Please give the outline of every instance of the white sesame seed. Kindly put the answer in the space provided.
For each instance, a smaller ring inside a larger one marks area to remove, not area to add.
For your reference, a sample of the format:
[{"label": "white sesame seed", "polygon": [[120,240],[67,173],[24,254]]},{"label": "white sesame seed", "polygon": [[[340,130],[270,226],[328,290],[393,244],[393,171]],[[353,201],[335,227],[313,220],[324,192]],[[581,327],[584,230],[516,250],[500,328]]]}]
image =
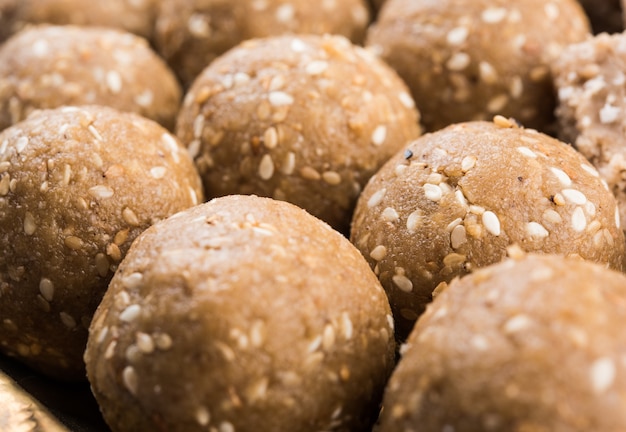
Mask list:
[{"label": "white sesame seed", "polygon": [[193,13],[189,18],[187,22],[187,28],[189,32],[193,37],[198,38],[204,38],[210,36],[211,32],[211,28],[207,20],[202,14],[198,13]]},{"label": "white sesame seed", "polygon": [[619,207],[616,207],[615,212],[615,223],[617,228],[620,228],[621,226],[621,219],[619,209]]},{"label": "white sesame seed", "polygon": [[383,210],[381,217],[384,221],[389,222],[395,222],[399,220],[399,216],[398,212],[394,209],[390,207],[388,207]]},{"label": "white sesame seed", "polygon": [[462,191],[463,190],[458,190],[455,192],[455,196],[457,201],[462,207],[466,208],[468,207],[468,203]]},{"label": "white sesame seed", "polygon": [[342,180],[341,175],[338,173],[334,171],[327,171],[323,173],[322,174],[322,178],[327,184],[335,186],[340,184]]},{"label": "white sesame seed", "polygon": [[393,283],[401,290],[408,293],[412,291],[413,289],[413,285],[410,279],[409,279],[405,276],[401,274],[397,274],[392,277],[392,279]]},{"label": "white sesame seed", "polygon": [[160,166],[158,167],[154,167],[150,169],[150,172],[151,176],[155,179],[161,179],[165,176],[166,172],[167,171],[165,167]]},{"label": "white sesame seed", "polygon": [[321,175],[315,168],[308,166],[304,166],[306,167],[301,168],[300,173],[301,176],[307,180],[316,181],[321,179]]},{"label": "white sesame seed", "polygon": [[327,70],[329,66],[328,62],[321,60],[317,60],[311,62],[307,64],[305,68],[305,72],[310,75],[319,75],[326,71]]},{"label": "white sesame seed", "polygon": [[582,169],[594,177],[599,177],[599,173],[598,172],[594,167],[589,164],[585,163],[581,163],[581,165],[580,165]]},{"label": "white sesame seed", "polygon": [[33,214],[30,212],[26,212],[24,217],[23,224],[24,233],[29,236],[34,234],[36,230],[37,226]]},{"label": "white sesame seed", "polygon": [[565,199],[577,205],[584,205],[587,201],[587,199],[585,195],[581,192],[577,190],[573,189],[565,189],[561,191],[561,193]]},{"label": "white sesame seed", "polygon": [[514,316],[506,321],[504,328],[505,333],[511,334],[524,330],[532,325],[532,320],[526,315],[520,314]]},{"label": "white sesame seed", "polygon": [[609,124],[614,122],[618,120],[621,116],[621,107],[612,106],[611,104],[607,103],[600,109],[599,116],[601,123],[605,124]]},{"label": "white sesame seed", "polygon": [[65,312],[60,312],[59,317],[60,315],[60,319],[64,326],[70,329],[72,329],[76,327],[76,321],[72,316]]},{"label": "white sesame seed", "polygon": [[104,199],[110,198],[114,195],[114,191],[109,187],[104,185],[96,185],[98,186],[91,187],[88,191],[91,196],[95,198]]},{"label": "white sesame seed", "polygon": [[616,375],[616,366],[612,359],[607,357],[603,357],[598,359],[592,363],[590,371],[591,384],[594,392],[597,395],[601,395],[610,389],[614,382]]},{"label": "white sesame seed", "polygon": [[43,39],[38,39],[33,43],[31,47],[34,55],[37,57],[43,57],[47,54],[49,49],[49,45],[47,41]]},{"label": "white sesame seed", "polygon": [[173,342],[171,338],[168,334],[164,333],[160,333],[154,336],[155,345],[161,350],[167,350],[172,347]]},{"label": "white sesame seed", "polygon": [[275,168],[273,161],[270,154],[265,154],[262,158],[258,168],[258,173],[260,178],[264,180],[269,180],[273,176]]},{"label": "white sesame seed", "polygon": [[490,211],[485,211],[482,215],[482,220],[483,224],[489,233],[495,236],[499,236],[501,234],[501,230],[500,221],[496,214]]},{"label": "white sesame seed", "polygon": [[517,151],[521,153],[523,155],[530,158],[537,158],[537,154],[527,147],[523,146],[519,146],[518,148],[517,146]]},{"label": "white sesame seed", "polygon": [[141,306],[136,304],[134,304],[127,307],[120,313],[119,318],[122,321],[127,322],[131,322],[135,320],[140,316],[141,312]]},{"label": "white sesame seed", "polygon": [[331,324],[327,324],[324,328],[322,336],[322,346],[323,350],[327,351],[333,347],[334,346],[336,337],[335,336],[335,332],[334,328]]},{"label": "white sesame seed", "polygon": [[127,207],[122,211],[122,216],[125,222],[132,226],[138,226],[140,222],[137,216],[133,210]]},{"label": "white sesame seed", "polygon": [[372,208],[380,204],[383,200],[387,192],[385,188],[379,190],[370,197],[367,204],[369,208]]},{"label": "white sesame seed", "polygon": [[134,290],[141,286],[141,284],[143,280],[143,274],[138,272],[135,272],[128,275],[129,276],[124,276],[121,281],[123,286],[127,289],[129,289]]},{"label": "white sesame seed", "polygon": [[221,422],[219,426],[219,432],[235,432],[235,429],[233,425],[229,422]]},{"label": "white sesame seed", "polygon": [[285,3],[280,6],[276,9],[276,13],[275,15],[277,20],[281,22],[289,22],[294,18],[295,14],[295,10],[293,5],[289,3]]},{"label": "white sesame seed", "polygon": [[285,175],[292,175],[295,169],[296,158],[295,153],[291,152],[288,152],[286,156],[283,164],[281,167],[281,172]]},{"label": "white sesame seed", "polygon": [[53,300],[54,294],[54,286],[51,280],[47,278],[42,278],[40,281],[39,286],[39,290],[41,294],[46,301],[50,302]]},{"label": "white sesame seed", "polygon": [[560,183],[565,187],[569,187],[572,183],[571,179],[565,172],[558,168],[552,167],[550,169],[552,173],[556,176]]},{"label": "white sesame seed", "polygon": [[88,128],[89,131],[95,139],[99,141],[103,141],[103,138],[97,129],[93,125],[89,125]]},{"label": "white sesame seed", "polygon": [[448,32],[446,39],[449,44],[456,46],[460,45],[465,42],[469,34],[468,28],[461,26],[455,28]]},{"label": "white sesame seed", "polygon": [[458,218],[454,220],[447,225],[445,230],[448,232],[452,232],[455,228],[461,224],[462,224],[463,220],[460,218]]},{"label": "white sesame seed", "polygon": [[498,79],[498,74],[496,70],[490,63],[483,61],[479,63],[479,73],[481,80],[488,84],[494,84]]},{"label": "white sesame seed", "polygon": [[82,239],[76,236],[68,236],[64,238],[64,245],[70,249],[75,250],[79,250],[83,247],[83,243]]},{"label": "white sesame seed", "polygon": [[413,99],[409,93],[405,92],[398,93],[398,97],[403,106],[405,106],[407,109],[411,109],[415,107],[415,103]]},{"label": "white sesame seed", "polygon": [[19,154],[27,147],[29,143],[29,139],[27,137],[23,136],[17,140],[16,145],[15,143],[17,153]]},{"label": "white sesame seed", "polygon": [[500,111],[508,104],[509,100],[509,96],[506,94],[501,94],[496,96],[489,100],[487,106],[487,110],[492,113],[495,113]]},{"label": "white sesame seed", "polygon": [[476,205],[470,205],[469,208],[469,212],[473,214],[479,215],[479,216],[484,214],[486,210],[484,207]]},{"label": "white sesame seed", "polygon": [[470,65],[471,61],[471,57],[467,53],[461,52],[457,52],[452,55],[448,60],[446,64],[447,69],[454,71],[462,71]]},{"label": "white sesame seed", "polygon": [[180,163],[180,158],[178,154],[179,146],[178,142],[175,137],[168,133],[164,133],[161,137],[161,140],[166,147],[169,151],[175,163]]},{"label": "white sesame seed", "polygon": [[118,94],[122,89],[122,78],[119,72],[113,70],[106,73],[106,80],[107,86],[113,94]]},{"label": "white sesame seed", "polygon": [[450,235],[451,246],[453,249],[457,249],[461,246],[467,242],[466,229],[464,225],[457,225],[452,231]]},{"label": "white sesame seed", "polygon": [[348,313],[349,312],[343,312],[341,316],[341,320],[340,322],[343,335],[346,340],[350,340],[352,338],[353,334],[353,328],[354,330],[353,324]]},{"label": "white sesame seed", "polygon": [[198,408],[197,407],[195,414],[195,418],[199,425],[203,426],[207,426],[210,422],[210,414],[207,408],[202,406]]},{"label": "white sesame seed", "polygon": [[374,145],[378,146],[382,145],[385,141],[387,137],[387,130],[386,126],[382,125],[378,125],[374,130],[371,137],[371,141]]},{"label": "white sesame seed", "polygon": [[122,379],[125,387],[132,395],[136,395],[138,390],[138,378],[137,374],[135,370],[132,366],[126,366],[122,373]]},{"label": "white sesame seed", "polygon": [[151,90],[146,89],[141,93],[134,97],[134,102],[140,106],[143,107],[147,107],[151,105],[154,99],[154,96]]},{"label": "white sesame seed", "polygon": [[426,183],[423,187],[424,193],[426,198],[432,201],[436,202],[440,201],[443,195],[441,188],[437,185]]},{"label": "white sesame seed", "polygon": [[377,261],[380,261],[386,257],[387,253],[387,249],[386,247],[382,245],[378,245],[371,251],[369,256],[373,259]]},{"label": "white sesame seed", "polygon": [[471,338],[470,342],[473,348],[474,348],[480,351],[484,351],[488,350],[490,346],[489,342],[486,337],[485,337],[481,335],[476,335]]},{"label": "white sesame seed", "polygon": [[526,226],[526,232],[528,236],[536,238],[544,238],[548,236],[549,232],[540,224],[536,222],[529,222]]},{"label": "white sesame seed", "polygon": [[290,94],[280,91],[274,91],[269,93],[268,99],[271,105],[275,107],[288,106],[294,104],[294,98]]},{"label": "white sesame seed", "polygon": [[553,21],[559,18],[560,12],[559,8],[555,3],[549,2],[544,5],[544,11],[549,20]]},{"label": "white sesame seed", "polygon": [[582,207],[577,207],[572,214],[571,219],[572,228],[577,232],[583,232],[587,225],[587,221]]},{"label": "white sesame seed", "polygon": [[484,10],[481,15],[482,20],[486,23],[493,24],[501,22],[506,16],[508,12],[506,8],[491,7]]},{"label": "white sesame seed", "polygon": [[461,165],[461,167],[462,171],[466,172],[473,168],[475,166],[477,159],[475,156],[467,156],[462,160]]},{"label": "white sesame seed", "polygon": [[265,130],[265,131],[263,135],[263,141],[266,148],[271,149],[275,148],[277,146],[278,142],[278,135],[277,131],[275,127],[270,127]]},{"label": "white sesame seed", "polygon": [[513,98],[517,99],[522,96],[523,92],[524,86],[522,79],[520,76],[514,76],[511,81],[509,87],[509,91],[510,93]]},{"label": "white sesame seed", "polygon": [[422,212],[418,209],[413,212],[408,216],[406,226],[408,231],[412,233],[416,231],[418,227],[422,224],[423,219]]},{"label": "white sesame seed", "polygon": [[297,52],[302,52],[306,50],[307,46],[305,42],[300,39],[296,38],[294,38],[291,42],[290,46],[292,51]]}]

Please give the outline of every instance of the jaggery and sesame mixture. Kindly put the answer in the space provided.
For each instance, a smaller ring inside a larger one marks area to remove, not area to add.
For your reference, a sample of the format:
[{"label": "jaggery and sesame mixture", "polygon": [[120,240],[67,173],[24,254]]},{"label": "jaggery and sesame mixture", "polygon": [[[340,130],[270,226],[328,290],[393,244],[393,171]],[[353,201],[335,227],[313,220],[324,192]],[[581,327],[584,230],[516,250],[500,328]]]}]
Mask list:
[{"label": "jaggery and sesame mixture", "polygon": [[41,25],[29,28],[18,33],[0,46],[0,130],[25,118],[35,109],[53,108],[65,105],[105,105],[124,111],[135,112],[158,122],[167,128],[173,129],[181,98],[181,89],[174,75],[160,57],[150,48],[145,40],[129,33],[111,29],[86,27]]},{"label": "jaggery and sesame mixture", "polygon": [[347,239],[316,218],[290,203],[252,196],[230,196],[216,199],[174,216],[146,230],[130,248],[93,319],[85,358],[90,381],[105,418],[114,430],[223,431],[279,430],[292,431],[369,431],[376,417],[384,385],[394,363],[393,318],[383,289],[361,255]]},{"label": "jaggery and sesame mixture", "polygon": [[347,232],[352,212],[358,195],[369,178],[394,153],[420,134],[419,115],[406,87],[392,70],[368,52],[339,36],[301,36],[274,37],[246,42],[212,63],[197,80],[186,96],[178,120],[176,131],[179,138],[189,149],[203,180],[208,198],[236,193],[261,195],[295,203],[342,232]]},{"label": "jaggery and sesame mixture", "polygon": [[549,64],[567,44],[582,41],[589,35],[589,23],[580,5],[574,0],[454,0],[434,1],[388,0],[381,10],[377,21],[368,30],[367,45],[393,67],[406,82],[421,113],[426,130],[433,131],[459,121],[488,120],[495,114],[513,117],[528,127],[547,130],[552,122],[555,102]]},{"label": "jaggery and sesame mixture", "polygon": [[139,116],[103,107],[65,107],[35,112],[26,120],[4,130],[0,135],[0,318],[0,351],[16,358],[50,376],[66,379],[85,379],[83,356],[89,322],[117,267],[134,239],[151,224],[204,201],[200,180],[186,151],[173,135],[154,122]]},{"label": "jaggery and sesame mixture", "polygon": [[621,270],[624,257],[624,240],[616,201],[594,167],[581,155],[568,145],[534,130],[522,128],[509,119],[497,116],[493,122],[471,122],[454,125],[417,139],[388,161],[370,181],[359,198],[352,225],[351,239],[367,259],[389,295],[399,337],[404,339],[428,302],[454,278],[504,259],[508,246],[516,243],[525,251],[574,255]]},{"label": "jaggery and sesame mixture", "polygon": [[355,43],[362,43],[369,20],[369,11],[365,0],[322,0],[318,1],[302,0],[162,0],[156,27],[156,44],[160,52],[187,87],[191,85],[194,79],[217,57],[246,40],[285,34],[333,34],[345,36]]},{"label": "jaggery and sesame mixture", "polygon": [[481,270],[451,284],[427,309],[403,349],[403,355],[386,389],[379,432],[395,432],[412,430],[469,432],[484,431],[618,431],[626,429],[626,414],[622,397],[626,390],[626,373],[624,359],[626,352],[626,333],[618,330],[626,318],[626,276],[598,264],[551,255],[523,255]]}]

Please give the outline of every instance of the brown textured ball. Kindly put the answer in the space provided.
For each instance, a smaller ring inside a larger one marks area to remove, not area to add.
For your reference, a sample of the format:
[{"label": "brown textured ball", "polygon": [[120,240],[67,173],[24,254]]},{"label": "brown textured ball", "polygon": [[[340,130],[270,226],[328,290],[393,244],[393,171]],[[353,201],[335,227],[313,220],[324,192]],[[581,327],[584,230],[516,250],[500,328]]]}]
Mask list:
[{"label": "brown textured ball", "polygon": [[500,117],[494,123],[474,122],[458,124],[424,136],[411,143],[406,150],[393,157],[370,181],[359,198],[353,221],[351,238],[375,270],[390,298],[399,337],[404,338],[432,296],[455,277],[504,259],[508,246],[516,244],[526,251],[575,255],[621,270],[625,246],[615,199],[590,163],[570,146],[530,129],[519,128],[512,122]]},{"label": "brown textured ball", "polygon": [[454,283],[434,301],[420,319],[403,350],[404,354],[386,389],[380,432],[402,432],[410,430],[469,432],[479,431],[507,432],[512,431],[621,431],[626,429],[626,405],[623,396],[626,392],[626,333],[620,330],[626,317],[626,276],[596,264],[554,256],[529,256],[511,260],[481,270]]},{"label": "brown textured ball", "polygon": [[177,123],[177,135],[189,149],[201,174],[208,198],[236,193],[268,196],[294,203],[327,222],[337,229],[346,233],[358,194],[369,178],[384,162],[407,142],[419,135],[418,114],[405,86],[393,71],[366,51],[337,36],[282,36],[246,42],[218,59],[199,77],[186,96]]},{"label": "brown textured ball", "polygon": [[626,59],[626,34],[607,35],[601,34],[582,43],[573,45],[567,48],[561,57],[554,65],[555,84],[558,89],[559,105],[556,112],[559,120],[559,135],[565,141],[571,143],[596,166],[602,178],[606,181],[617,198],[620,209],[622,227],[626,227],[626,139],[624,132],[626,125],[626,70],[624,66]]},{"label": "brown textured ball", "polygon": [[108,108],[94,106],[81,108],[69,107],[35,112],[28,119],[4,130],[0,135],[0,317],[0,350],[51,376],[64,379],[86,379],[82,356],[87,338],[87,327],[114,271],[135,238],[151,224],[198,203],[203,199],[199,178],[187,153],[177,140],[158,124],[134,114],[124,113]]},{"label": "brown textured ball", "polygon": [[186,86],[190,85],[196,76],[217,57],[245,40],[289,33],[330,34],[341,34],[356,43],[362,42],[369,19],[369,13],[365,0],[322,0],[318,2],[302,0],[162,0],[161,7],[156,29],[156,43],[161,53],[176,72]]},{"label": "brown textured ball", "polygon": [[384,384],[394,364],[393,320],[384,291],[358,251],[344,237],[300,208],[285,202],[252,196],[226,196],[181,213],[147,230],[137,239],[116,274],[92,322],[85,358],[92,389],[112,430],[225,431],[370,431],[377,414]]},{"label": "brown textured ball", "polygon": [[41,25],[24,30],[11,38],[0,47],[0,130],[23,119],[33,110],[70,105],[96,104],[110,106],[119,110],[135,112],[152,119],[173,130],[181,99],[181,89],[173,73],[143,39],[125,32],[110,29],[86,27]]},{"label": "brown textured ball", "polygon": [[88,26],[99,26],[117,28],[148,38],[152,37],[154,29],[159,0],[108,0],[104,1],[84,0],[0,0],[0,42],[31,24],[83,25]]},{"label": "brown textured ball", "polygon": [[457,122],[475,120],[486,120],[497,114],[515,118],[527,126],[544,130],[552,123],[555,101],[549,65],[567,44],[584,40],[589,35],[589,23],[580,5],[574,0],[451,0],[435,1],[389,0],[383,6],[377,22],[369,30],[367,44],[395,69],[410,87],[415,101],[422,114],[425,129],[433,131]]}]

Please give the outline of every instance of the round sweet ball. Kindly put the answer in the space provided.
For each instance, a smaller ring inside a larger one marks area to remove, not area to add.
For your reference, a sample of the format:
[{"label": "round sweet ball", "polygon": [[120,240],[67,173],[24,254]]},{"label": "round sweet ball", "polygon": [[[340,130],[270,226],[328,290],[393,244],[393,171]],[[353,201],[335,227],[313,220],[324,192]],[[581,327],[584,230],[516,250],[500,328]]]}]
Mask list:
[{"label": "round sweet ball", "polygon": [[389,0],[384,4],[377,21],[368,32],[367,45],[392,66],[407,83],[423,116],[423,124],[427,130],[433,131],[457,122],[490,119],[496,114],[515,118],[526,126],[545,130],[552,121],[555,101],[549,65],[567,44],[584,40],[590,34],[588,21],[580,5],[574,0],[458,0],[431,1]]},{"label": "round sweet ball", "polygon": [[393,71],[372,55],[340,36],[282,36],[245,42],[211,64],[196,81],[186,96],[178,118],[176,133],[183,143],[188,146],[203,180],[207,196],[214,197],[237,193],[267,196],[297,204],[341,231],[347,231],[358,194],[367,181],[387,159],[420,133],[419,116],[406,87]]},{"label": "round sweet ball", "polygon": [[161,7],[156,26],[156,44],[160,52],[176,72],[185,85],[189,86],[202,70],[216,58],[245,40],[285,34],[302,33],[319,34],[336,34],[345,36],[355,43],[361,43],[364,39],[366,28],[369,22],[369,11],[366,0],[324,0],[317,2],[306,0],[244,0],[234,1],[212,0],[161,0]]},{"label": "round sweet ball", "polygon": [[502,260],[510,246],[516,245],[524,251],[579,256],[621,271],[625,245],[615,199],[591,164],[571,147],[555,139],[531,129],[525,129],[502,117],[495,117],[496,123],[482,122],[461,123],[421,137],[391,159],[369,182],[358,201],[353,221],[351,239],[370,263],[390,298],[399,338],[404,339],[428,302],[454,278]]},{"label": "round sweet ball", "polygon": [[0,0],[0,42],[29,25],[38,24],[77,25],[111,27],[130,32],[146,38],[152,37],[154,29],[159,0],[110,0],[104,1],[82,0]]},{"label": "round sweet ball", "polygon": [[403,355],[386,389],[379,432],[416,430],[439,431],[617,431],[626,429],[626,413],[622,396],[626,391],[626,369],[623,362],[626,333],[618,330],[626,318],[626,276],[597,264],[548,255],[528,255],[483,269],[454,283],[437,298],[419,320],[403,350]]},{"label": "round sweet ball", "polygon": [[92,316],[114,272],[134,239],[152,224],[203,200],[200,180],[184,147],[161,126],[140,116],[97,106],[36,111],[28,119],[0,132],[0,301],[0,351],[17,359],[54,378],[73,380],[86,379],[82,356],[87,340],[87,330]]},{"label": "round sweet ball", "polygon": [[603,32],[612,33],[621,33],[624,29],[623,0],[579,0],[589,18],[592,28],[594,33],[598,34]]},{"label": "round sweet ball", "polygon": [[89,380],[106,422],[116,431],[158,430],[179,431],[248,431],[262,429],[277,431],[369,431],[378,414],[383,388],[394,364],[393,322],[385,293],[359,252],[338,232],[293,204],[261,197],[233,195],[212,200],[151,227],[138,238],[117,271],[92,322],[85,358]]},{"label": "round sweet ball", "polygon": [[569,46],[553,67],[555,82],[558,91],[558,107],[556,112],[559,123],[559,135],[561,139],[572,144],[597,167],[602,178],[606,181],[617,198],[620,209],[622,226],[626,226],[626,184],[623,179],[626,168],[626,139],[623,132],[626,127],[626,102],[624,98],[624,84],[626,80],[626,70],[623,65],[626,60],[626,34],[600,34],[584,42]]},{"label": "round sweet ball", "polygon": [[0,47],[0,130],[20,121],[35,109],[54,108],[65,105],[82,105],[93,104],[110,106],[118,110],[135,112],[158,122],[168,128],[173,129],[180,105],[181,89],[173,73],[143,39],[128,33],[110,29],[69,26],[56,26],[42,25],[24,30],[11,38]]}]

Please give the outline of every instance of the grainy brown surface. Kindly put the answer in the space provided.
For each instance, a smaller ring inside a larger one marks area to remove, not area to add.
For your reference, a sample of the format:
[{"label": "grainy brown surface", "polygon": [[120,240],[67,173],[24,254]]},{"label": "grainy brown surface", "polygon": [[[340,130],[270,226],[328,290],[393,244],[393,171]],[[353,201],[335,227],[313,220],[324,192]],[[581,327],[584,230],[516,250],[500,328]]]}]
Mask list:
[{"label": "grainy brown surface", "polygon": [[367,181],[390,156],[420,134],[419,117],[407,88],[391,69],[369,53],[339,36],[282,36],[246,42],[220,58],[204,71],[185,97],[176,128],[177,135],[190,150],[203,180],[208,198],[236,193],[262,195],[295,203],[342,232],[347,232],[356,198]]},{"label": "grainy brown surface", "polygon": [[620,330],[626,317],[626,277],[597,264],[554,256],[528,255],[483,269],[452,284],[429,307],[420,319],[403,350],[403,356],[386,389],[380,432],[403,432],[409,430],[469,432],[480,431],[551,431],[555,432],[594,431],[618,432],[626,429],[626,413],[622,396],[626,393],[626,370],[623,360],[626,355],[626,332]]},{"label": "grainy brown surface", "polygon": [[352,225],[351,241],[359,248],[379,277],[390,298],[399,337],[406,337],[415,320],[435,293],[457,276],[502,260],[509,245],[516,244],[526,251],[579,256],[621,270],[625,246],[616,201],[591,164],[570,146],[530,129],[517,128],[510,120],[498,117],[493,122],[472,122],[455,125],[417,139],[396,155],[372,178],[359,198]]},{"label": "grainy brown surface", "polygon": [[596,166],[602,178],[606,181],[617,198],[620,209],[622,227],[626,227],[626,139],[624,132],[626,125],[626,93],[625,89],[626,77],[624,66],[626,59],[626,35],[622,34],[611,35],[601,34],[582,43],[573,45],[567,48],[561,57],[554,65],[555,84],[558,90],[559,104],[556,112],[559,120],[559,135],[563,140],[572,144]]},{"label": "grainy brown surface", "polygon": [[388,0],[381,10],[377,21],[368,31],[367,44],[395,69],[411,89],[413,97],[421,112],[426,130],[433,131],[459,121],[488,120],[495,114],[513,117],[526,126],[546,130],[553,120],[554,92],[548,66],[567,44],[584,40],[589,35],[589,23],[580,5],[574,0],[451,0],[438,1]]},{"label": "grainy brown surface", "polygon": [[336,34],[345,36],[355,43],[362,43],[369,20],[369,11],[365,0],[322,0],[318,1],[300,0],[161,0],[161,7],[156,29],[156,44],[160,52],[176,72],[185,86],[191,85],[195,77],[216,58],[245,40],[275,35],[299,33],[308,34]]},{"label": "grainy brown surface", "polygon": [[159,0],[107,0],[103,1],[85,0],[0,0],[0,42],[27,26],[33,24],[43,24],[99,26],[116,28],[136,34],[146,38],[151,38],[154,29]]},{"label": "grainy brown surface", "polygon": [[135,112],[158,122],[167,128],[172,129],[180,106],[181,89],[173,73],[156,53],[152,51],[145,40],[129,33],[111,29],[86,27],[42,25],[23,30],[0,46],[0,130],[20,121],[35,109],[54,108],[64,105],[77,105],[94,104],[110,106],[123,111]]},{"label": "grainy brown surface", "polygon": [[289,203],[251,196],[231,196],[217,199],[179,214],[148,229],[137,239],[117,272],[93,320],[85,357],[89,378],[104,415],[114,431],[156,430],[179,431],[214,430],[227,431],[369,431],[377,415],[382,389],[394,363],[393,321],[384,291],[358,251],[344,237],[319,220]]},{"label": "grainy brown surface", "polygon": [[82,359],[90,320],[115,270],[134,239],[149,225],[203,201],[200,181],[187,152],[174,137],[156,123],[139,116],[102,107],[65,108],[35,112],[28,119],[4,130],[0,135],[0,317],[0,350],[51,376],[66,379],[85,379],[84,363]]}]

